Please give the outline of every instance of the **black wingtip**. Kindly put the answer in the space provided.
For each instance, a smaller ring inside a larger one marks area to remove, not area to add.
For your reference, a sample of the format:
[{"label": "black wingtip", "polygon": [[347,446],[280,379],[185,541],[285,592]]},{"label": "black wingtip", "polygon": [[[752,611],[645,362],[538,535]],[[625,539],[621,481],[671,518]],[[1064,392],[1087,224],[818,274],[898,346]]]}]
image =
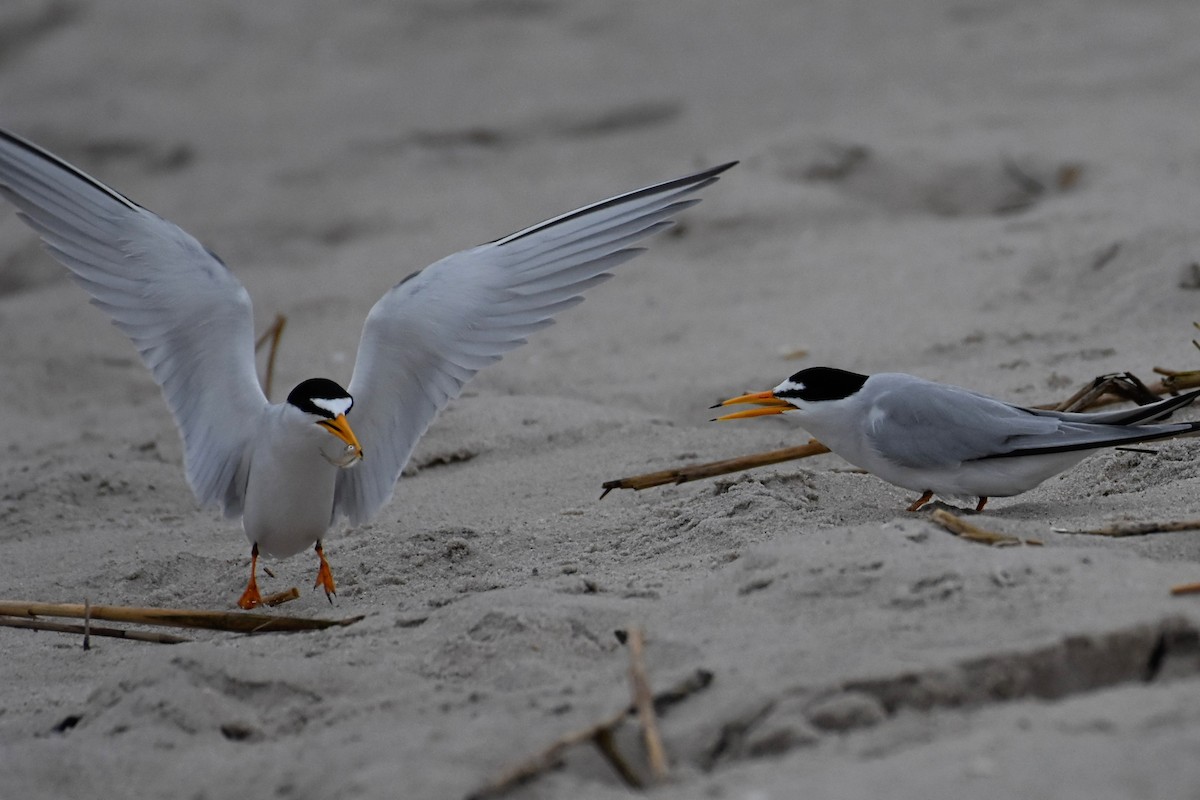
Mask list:
[{"label": "black wingtip", "polygon": [[1157,402],[1138,407],[1129,416],[1122,420],[1123,424],[1136,424],[1151,421],[1167,420],[1176,412],[1192,404],[1200,395],[1200,388],[1186,393],[1167,397]]},{"label": "black wingtip", "polygon": [[740,160],[733,160],[710,167],[705,168],[697,172],[677,179],[667,183],[673,183],[684,184],[692,182],[699,182],[714,178],[722,174],[740,163]]},{"label": "black wingtip", "polygon": [[534,234],[589,214],[621,204],[656,195],[668,195],[674,192],[699,192],[717,180],[719,175],[740,162],[732,161],[681,177],[648,186],[606,199],[550,219],[495,240],[490,243],[499,246],[505,246]]},{"label": "black wingtip", "polygon": [[[1077,444],[1019,448],[1007,452],[988,455],[977,460],[1030,456],[1046,455],[1087,450],[1098,450],[1106,448],[1127,448],[1138,443],[1178,438],[1200,433],[1200,421],[1158,424],[1148,427],[1155,427],[1159,429],[1147,434],[1132,433],[1119,439],[1114,438],[1104,442],[1082,442]],[[1134,425],[1129,427],[1135,432],[1144,426]]]},{"label": "black wingtip", "polygon": [[1179,404],[1178,408],[1182,408],[1194,402],[1198,398],[1200,398],[1200,389],[1196,389],[1179,395],[1180,404]]},{"label": "black wingtip", "polygon": [[38,145],[4,128],[0,128],[0,140],[4,140],[16,147],[24,150],[36,157],[51,163],[67,172],[118,202],[134,210],[143,210],[143,207],[124,195],[92,177],[73,165]]}]

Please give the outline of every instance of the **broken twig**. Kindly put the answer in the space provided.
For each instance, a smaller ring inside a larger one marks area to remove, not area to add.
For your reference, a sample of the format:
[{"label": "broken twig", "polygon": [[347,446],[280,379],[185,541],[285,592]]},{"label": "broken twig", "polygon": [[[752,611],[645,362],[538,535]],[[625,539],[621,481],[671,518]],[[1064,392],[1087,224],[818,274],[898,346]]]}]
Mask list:
[{"label": "broken twig", "polygon": [[192,641],[186,638],[164,633],[131,630],[91,625],[87,626],[78,624],[58,623],[37,619],[20,618],[0,615],[0,626],[24,629],[117,638],[166,644],[182,643]]},{"label": "broken twig", "polygon": [[289,589],[268,595],[262,599],[262,605],[274,607],[299,598],[301,594],[296,586]]},{"label": "broken twig", "polygon": [[660,782],[666,779],[668,774],[668,763],[658,727],[651,689],[644,662],[644,633],[641,628],[633,627],[628,630],[627,645],[630,657],[629,674],[634,705],[640,721],[649,764],[654,781]]},{"label": "broken twig", "polygon": [[284,314],[277,314],[273,322],[255,342],[255,354],[265,343],[270,342],[263,385],[264,394],[270,399],[277,350],[287,319]]},{"label": "broken twig", "polygon": [[1160,399],[1161,391],[1156,392],[1131,373],[1125,372],[1098,376],[1089,384],[1084,386],[1069,398],[1057,404],[1044,404],[1035,408],[1060,411],[1081,412],[1098,406],[1127,400],[1142,405],[1154,402]]},{"label": "broken twig", "polygon": [[1120,522],[1096,528],[1079,530],[1073,529],[1055,528],[1051,529],[1057,533],[1114,537],[1137,536],[1163,532],[1173,532],[1200,529],[1200,520],[1186,520],[1184,521],[1152,522]]},{"label": "broken twig", "polygon": [[969,541],[994,546],[1008,546],[1020,544],[1039,546],[1043,544],[1040,540],[1032,539],[1025,539],[984,529],[974,525],[961,518],[942,509],[937,509],[932,513],[931,520],[960,538]]},{"label": "broken twig", "polygon": [[[1153,367],[1154,372],[1164,376],[1163,380],[1152,386],[1150,390],[1161,389],[1161,393],[1172,393],[1200,387],[1200,370],[1190,370],[1182,371],[1172,370],[1160,367]],[[1199,347],[1200,343],[1192,342]]]},{"label": "broken twig", "polygon": [[[606,730],[608,737],[631,714],[636,712],[635,706],[630,704],[613,714],[590,726],[565,734],[537,753],[505,771],[495,779],[480,789],[467,796],[466,800],[482,800],[497,797],[555,767],[561,762],[564,751],[574,745],[586,742],[596,742],[599,746]],[[706,688],[712,681],[712,673],[698,669],[674,686],[653,696],[654,709],[660,714],[667,708]]]},{"label": "broken twig", "polygon": [[614,489],[630,489],[639,490],[667,484],[679,484],[791,460],[795,460],[831,452],[828,448],[813,438],[805,445],[787,448],[746,456],[682,467],[607,481],[602,484],[603,491],[601,499]]},{"label": "broken twig", "polygon": [[[117,606],[90,606],[91,619],[139,624],[215,630],[244,633],[289,632],[324,629],[336,626],[346,626],[361,620],[362,616],[336,620],[330,620],[218,611],[144,608]],[[24,601],[0,601],[0,615],[30,618],[45,616],[53,617],[84,618],[90,612],[82,604],[28,602]]]}]

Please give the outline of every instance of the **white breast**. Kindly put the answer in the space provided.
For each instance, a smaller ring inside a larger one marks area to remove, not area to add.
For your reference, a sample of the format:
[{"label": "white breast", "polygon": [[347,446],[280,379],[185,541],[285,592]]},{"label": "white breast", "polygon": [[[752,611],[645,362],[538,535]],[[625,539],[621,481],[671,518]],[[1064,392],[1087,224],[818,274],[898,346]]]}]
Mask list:
[{"label": "white breast", "polygon": [[311,547],[324,536],[331,524],[337,468],[321,455],[320,447],[329,436],[322,428],[305,420],[293,419],[287,406],[273,406],[265,412],[252,452],[243,515],[243,526],[249,540],[265,555],[284,558]]}]

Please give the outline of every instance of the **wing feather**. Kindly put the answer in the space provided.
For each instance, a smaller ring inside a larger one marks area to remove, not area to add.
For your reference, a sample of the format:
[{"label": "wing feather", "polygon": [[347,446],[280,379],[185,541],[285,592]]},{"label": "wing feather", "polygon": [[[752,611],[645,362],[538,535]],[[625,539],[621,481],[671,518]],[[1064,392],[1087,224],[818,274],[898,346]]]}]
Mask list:
[{"label": "wing feather", "polygon": [[351,421],[367,453],[356,469],[339,472],[334,514],[360,525],[387,503],[416,443],[438,413],[479,369],[500,359],[502,354],[523,344],[528,336],[551,324],[555,315],[581,302],[582,293],[611,277],[608,272],[644,251],[630,246],[672,224],[667,219],[699,201],[689,196],[713,183],[732,163],[614,197],[559,216],[486,244],[444,258],[398,284],[376,303],[365,322],[349,392],[356,399]]},{"label": "wing feather", "polygon": [[869,413],[863,417],[864,435],[870,447],[894,463],[915,469],[952,468],[964,462],[1006,451],[1006,443],[1012,435],[1049,435],[1059,426],[1059,419],[1034,414],[1018,407],[958,387],[926,381],[910,376],[896,375],[893,388],[883,392],[874,400]]},{"label": "wing feather", "polygon": [[913,468],[952,468],[969,461],[1090,450],[1182,435],[1200,430],[1200,423],[1154,423],[1196,399],[1200,391],[1132,409],[1098,413],[1072,413],[1023,408],[961,388],[904,376],[909,379],[901,388],[883,393],[873,402],[874,410],[889,420],[887,425],[872,426],[871,413],[864,418],[865,434],[872,447],[892,461]]},{"label": "wing feather", "polygon": [[246,445],[267,402],[258,383],[254,362],[252,309],[248,293],[226,267],[189,234],[44,150],[8,132],[0,131],[0,192],[18,208],[19,216],[40,236],[51,255],[61,262],[116,326],[132,340],[161,389],[183,437],[187,478],[201,505],[220,504],[229,516],[240,515],[244,490]]}]

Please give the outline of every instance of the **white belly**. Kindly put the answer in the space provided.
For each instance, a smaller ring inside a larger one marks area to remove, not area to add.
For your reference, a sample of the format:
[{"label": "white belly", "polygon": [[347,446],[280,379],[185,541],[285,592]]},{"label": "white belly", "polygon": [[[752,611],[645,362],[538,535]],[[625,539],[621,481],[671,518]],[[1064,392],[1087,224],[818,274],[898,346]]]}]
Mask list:
[{"label": "white belly", "polygon": [[1047,479],[1075,465],[1095,451],[1074,451],[1050,455],[986,459],[964,463],[954,468],[928,470],[907,468],[892,464],[875,463],[875,469],[865,467],[888,482],[918,492],[929,490],[944,496],[971,497],[1003,497],[1016,495],[1032,489]]},{"label": "white belly", "polygon": [[847,461],[894,485],[917,492],[932,491],[940,496],[969,497],[1002,497],[1016,495],[1033,488],[1045,480],[1073,466],[1096,450],[1085,450],[1035,456],[982,459],[935,467],[915,467],[903,465],[870,449],[855,422],[847,423],[839,418],[836,424],[806,424],[807,429],[834,452]]},{"label": "white belly", "polygon": [[243,526],[248,539],[257,546],[262,554],[280,558],[291,556],[311,547],[326,534],[331,524],[334,494],[338,468],[322,458],[309,441],[301,441],[290,447],[281,447],[278,441],[266,440],[259,444],[251,460],[243,512]]}]

